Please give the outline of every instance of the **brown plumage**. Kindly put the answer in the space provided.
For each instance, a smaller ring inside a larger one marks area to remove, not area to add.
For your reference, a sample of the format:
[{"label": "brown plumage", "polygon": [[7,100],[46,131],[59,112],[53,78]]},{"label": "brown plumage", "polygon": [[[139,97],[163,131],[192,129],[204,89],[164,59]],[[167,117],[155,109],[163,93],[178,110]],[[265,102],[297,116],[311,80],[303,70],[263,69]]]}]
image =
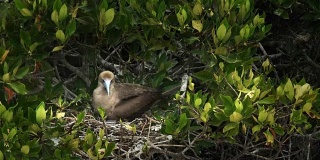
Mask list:
[{"label": "brown plumage", "polygon": [[158,90],[136,84],[122,83],[114,83],[114,74],[109,71],[104,71],[100,73],[98,80],[98,87],[94,90],[93,95],[93,105],[96,110],[100,107],[105,109],[107,115],[108,115],[107,119],[112,119],[116,120],[120,119],[125,119],[130,120],[141,116],[145,111],[149,110],[153,103],[162,97],[162,94]]}]

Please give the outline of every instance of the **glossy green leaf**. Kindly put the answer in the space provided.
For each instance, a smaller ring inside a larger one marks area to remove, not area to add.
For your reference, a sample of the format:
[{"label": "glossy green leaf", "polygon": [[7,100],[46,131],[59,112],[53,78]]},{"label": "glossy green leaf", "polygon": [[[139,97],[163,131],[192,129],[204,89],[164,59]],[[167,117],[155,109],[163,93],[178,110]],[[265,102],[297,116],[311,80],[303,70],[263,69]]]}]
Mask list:
[{"label": "glossy green leaf", "polygon": [[27,91],[24,84],[20,82],[10,82],[12,83],[7,83],[13,90],[20,94],[26,94],[27,92]]},{"label": "glossy green leaf", "polygon": [[9,133],[8,136],[8,140],[12,140],[17,133],[17,128],[12,128]]},{"label": "glossy green leaf", "polygon": [[28,154],[30,150],[30,147],[27,145],[25,145],[21,147],[21,152],[24,154]]},{"label": "glossy green leaf", "polygon": [[223,133],[227,132],[237,127],[238,127],[238,123],[228,123],[225,127],[224,125],[223,132]]},{"label": "glossy green leaf", "polygon": [[46,103],[42,102],[37,106],[36,111],[36,120],[39,125],[42,125],[43,120],[47,119],[46,118],[46,115],[45,104]]},{"label": "glossy green leaf", "polygon": [[243,109],[243,105],[241,101],[239,100],[241,99],[236,99],[234,103],[235,103],[236,111],[239,113],[241,113]]},{"label": "glossy green leaf", "polygon": [[305,93],[309,92],[309,91],[311,88],[309,84],[307,83],[301,86],[302,85],[295,85],[295,100],[297,100],[301,98]]},{"label": "glossy green leaf", "polygon": [[57,31],[55,35],[57,39],[59,39],[63,44],[65,42],[66,38],[64,32],[61,30],[57,30]]},{"label": "glossy green leaf", "polygon": [[258,132],[262,129],[262,125],[256,125],[252,128],[252,133],[255,134],[253,133]]},{"label": "glossy green leaf", "polygon": [[180,26],[184,26],[184,24],[187,18],[187,11],[186,13],[185,9],[181,8],[177,14],[176,15],[178,21],[180,25]]},{"label": "glossy green leaf", "polygon": [[28,74],[29,70],[29,66],[25,66],[21,68],[20,68],[15,75],[15,78],[18,79],[22,79],[23,78]]},{"label": "glossy green leaf", "polygon": [[224,107],[223,112],[224,110],[224,114],[229,117],[235,110],[236,109],[233,101],[231,97],[229,96],[220,95],[220,97],[222,100]]},{"label": "glossy green leaf", "polygon": [[294,97],[294,88],[292,83],[290,79],[288,79],[286,85],[285,83],[284,89],[285,95],[286,95],[288,99],[292,101]]},{"label": "glossy green leaf", "polygon": [[204,71],[200,71],[193,74],[193,76],[205,82],[206,81],[212,80],[213,78],[213,76],[212,72],[211,72],[208,70],[202,70]]},{"label": "glossy green leaf", "polygon": [[105,154],[106,156],[110,156],[112,152],[115,148],[115,143],[113,142],[106,142],[105,145],[106,149]]},{"label": "glossy green leaf", "polygon": [[223,24],[221,24],[217,30],[217,33],[216,33],[219,40],[223,40],[226,34],[227,30],[226,26]]},{"label": "glossy green leaf", "polygon": [[68,12],[68,10],[66,4],[63,4],[61,8],[60,7],[59,15],[59,19],[58,17],[59,21],[64,21],[62,20],[66,19]]},{"label": "glossy green leaf", "polygon": [[62,4],[61,0],[55,0],[54,4],[53,5],[53,10],[58,10],[56,11],[60,10],[60,9],[62,5]]},{"label": "glossy green leaf", "polygon": [[197,108],[199,108],[200,104],[201,106],[202,100],[201,98],[197,98],[195,101],[194,106]]},{"label": "glossy green leaf", "polygon": [[3,115],[2,113],[2,117],[6,122],[10,122],[13,118],[13,112],[11,111],[5,110],[7,111],[4,111]]},{"label": "glossy green leaf", "polygon": [[185,127],[187,123],[187,118],[186,113],[184,113],[180,115],[179,122],[179,129],[182,130],[184,126]]},{"label": "glossy green leaf", "polygon": [[165,132],[168,134],[173,134],[175,130],[174,125],[173,121],[172,123],[171,120],[165,119],[164,122],[166,126],[165,127]]},{"label": "glossy green leaf", "polygon": [[276,99],[275,98],[274,96],[269,96],[261,100],[257,101],[257,103],[262,104],[274,104]]},{"label": "glossy green leaf", "polygon": [[[25,8],[25,4],[24,6],[23,1],[19,0],[13,0],[15,4],[15,7],[19,10],[23,10],[21,9]],[[2,5],[3,5],[3,4],[2,3]]]},{"label": "glossy green leaf", "polygon": [[80,124],[83,120],[85,116],[85,114],[83,110],[82,112],[81,112],[77,115],[77,119],[76,124]]},{"label": "glossy green leaf", "polygon": [[108,9],[105,13],[104,19],[105,17],[104,21],[104,24],[105,26],[108,25],[113,21],[115,14],[114,8],[109,8],[111,9]]},{"label": "glossy green leaf", "polygon": [[264,109],[263,109],[259,111],[258,120],[261,124],[262,123],[266,120],[268,116],[268,112]]},{"label": "glossy green leaf", "polygon": [[94,137],[92,133],[87,133],[84,138],[84,139],[88,145],[92,145],[93,143],[93,137]]},{"label": "glossy green leaf", "polygon": [[66,36],[69,37],[73,35],[75,33],[76,29],[76,20],[75,19],[71,19],[67,27],[66,28]]},{"label": "glossy green leaf", "polygon": [[59,17],[58,13],[55,9],[51,14],[51,19],[58,27],[59,21],[58,23]]}]

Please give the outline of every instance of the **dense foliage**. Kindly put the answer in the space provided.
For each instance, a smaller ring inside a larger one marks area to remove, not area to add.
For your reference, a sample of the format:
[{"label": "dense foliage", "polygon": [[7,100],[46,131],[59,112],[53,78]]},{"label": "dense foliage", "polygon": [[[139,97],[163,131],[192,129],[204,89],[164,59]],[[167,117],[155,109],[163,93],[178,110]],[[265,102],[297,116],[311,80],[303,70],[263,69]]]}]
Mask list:
[{"label": "dense foliage", "polygon": [[[296,0],[276,0],[264,1],[244,0],[205,0],[183,1],[157,0],[103,0],[99,1],[89,0],[70,1],[66,0],[14,0],[10,2],[2,2],[0,6],[0,32],[1,36],[0,55],[0,122],[1,126],[0,143],[0,159],[72,159],[84,154],[86,158],[97,159],[115,155],[114,150],[118,143],[108,140],[107,127],[96,130],[84,127],[84,120],[87,114],[94,114],[90,104],[91,92],[96,86],[97,74],[106,69],[114,71],[118,76],[118,81],[139,83],[157,88],[169,88],[177,85],[185,74],[189,75],[187,91],[172,96],[172,100],[155,111],[154,115],[162,124],[161,133],[173,136],[175,144],[185,145],[187,149],[168,148],[169,152],[162,152],[170,157],[178,156],[201,158],[216,156],[222,159],[258,157],[262,159],[277,158],[315,156],[318,152],[313,142],[319,142],[319,129],[320,107],[319,88],[307,83],[303,76],[280,73],[276,64],[284,61],[281,57],[268,54],[268,47],[264,47],[266,37],[270,38],[271,23],[266,15],[275,18],[270,12],[286,20],[290,17],[290,10],[294,10],[297,5],[303,5],[305,9],[301,17],[308,21],[308,25],[315,26],[320,14],[320,4],[315,0],[308,0],[302,4]],[[316,68],[320,66],[316,63],[317,55],[312,60],[303,48],[305,45],[295,40],[291,43],[286,43],[288,51],[286,55],[294,60],[289,53],[303,50],[303,56]],[[68,115],[76,118],[75,122],[68,121]],[[100,119],[104,119],[104,113],[100,113]],[[81,132],[86,136],[80,137]]]}]

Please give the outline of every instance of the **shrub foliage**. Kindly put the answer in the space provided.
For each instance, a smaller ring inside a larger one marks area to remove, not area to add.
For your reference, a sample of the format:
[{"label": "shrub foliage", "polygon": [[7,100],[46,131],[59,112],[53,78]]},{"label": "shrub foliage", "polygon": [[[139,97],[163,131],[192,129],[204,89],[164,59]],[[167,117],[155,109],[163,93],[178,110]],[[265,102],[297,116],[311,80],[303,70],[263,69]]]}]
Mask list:
[{"label": "shrub foliage", "polygon": [[[90,97],[100,71],[107,69],[116,72],[120,81],[141,83],[157,88],[167,88],[179,82],[183,74],[189,74],[187,92],[173,96],[167,111],[161,111],[154,115],[163,123],[161,133],[172,135],[177,143],[185,144],[194,152],[183,154],[196,157],[205,157],[207,153],[221,158],[242,157],[275,158],[296,156],[301,148],[296,144],[299,139],[306,139],[309,145],[313,139],[318,140],[320,111],[319,88],[314,88],[303,79],[299,80],[279,77],[277,71],[260,41],[268,35],[272,25],[265,22],[266,14],[256,8],[257,4],[252,0],[205,0],[183,1],[157,0],[103,0],[99,1],[89,0],[72,1],[64,0],[49,1],[45,0],[14,0],[10,2],[0,2],[1,35],[0,56],[0,122],[1,126],[0,159],[67,159],[75,158],[82,150],[90,159],[101,159],[111,155],[117,143],[108,141],[104,127],[95,132],[88,128],[83,131],[83,120],[86,114],[91,113]],[[285,19],[289,16],[287,10],[297,1],[283,1],[270,0],[270,4],[276,6],[274,13]],[[65,116],[74,115],[77,120],[70,126]],[[84,137],[79,137],[79,132],[86,132]],[[262,56],[258,58],[254,56],[261,52]],[[317,2],[310,0],[310,6]],[[223,154],[218,152],[221,146]],[[99,113],[103,120],[104,115]]]}]

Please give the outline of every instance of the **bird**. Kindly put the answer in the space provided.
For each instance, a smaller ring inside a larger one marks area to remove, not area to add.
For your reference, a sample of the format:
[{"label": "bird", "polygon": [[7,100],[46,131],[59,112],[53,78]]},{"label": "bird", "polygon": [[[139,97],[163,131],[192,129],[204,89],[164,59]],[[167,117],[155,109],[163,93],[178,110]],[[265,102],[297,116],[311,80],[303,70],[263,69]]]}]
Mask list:
[{"label": "bird", "polygon": [[163,97],[162,92],[158,90],[150,87],[143,86],[138,84],[124,83],[115,83],[115,78],[114,74],[110,71],[104,71],[99,74],[98,80],[98,84],[97,88],[93,92],[93,103],[92,101],[93,106],[96,110],[100,107],[105,110],[108,120],[132,120],[138,117],[141,117],[144,112],[150,109],[153,104],[158,100],[159,100]]}]

